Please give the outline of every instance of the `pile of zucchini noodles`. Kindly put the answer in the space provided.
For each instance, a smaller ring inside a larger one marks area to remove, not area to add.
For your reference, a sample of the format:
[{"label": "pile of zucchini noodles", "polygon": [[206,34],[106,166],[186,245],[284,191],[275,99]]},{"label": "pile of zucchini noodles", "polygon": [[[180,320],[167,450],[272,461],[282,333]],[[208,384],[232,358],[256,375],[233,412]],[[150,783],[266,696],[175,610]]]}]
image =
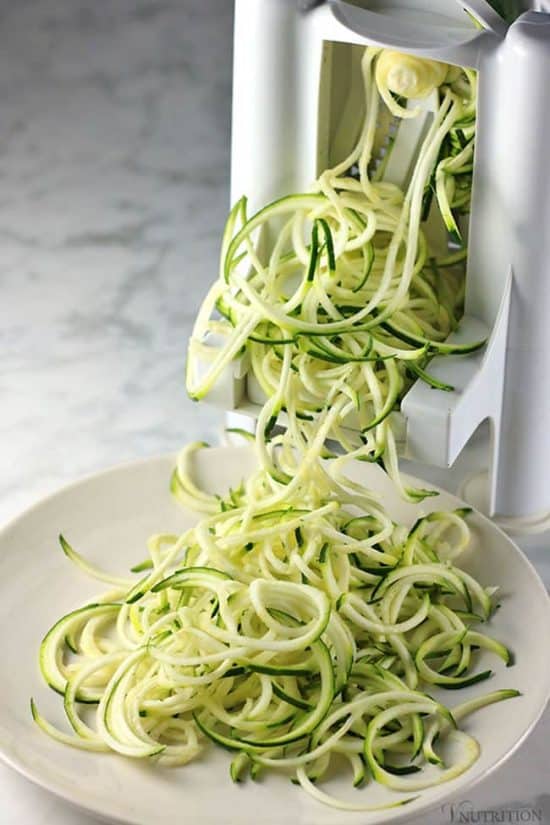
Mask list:
[{"label": "pile of zucchini noodles", "polygon": [[[65,733],[46,720],[32,701],[33,717],[43,730],[61,742],[92,751],[108,751],[176,766],[194,759],[208,739],[234,752],[230,770],[234,781],[272,769],[286,771],[315,799],[346,810],[374,810],[376,806],[336,799],[321,790],[318,784],[338,759],[348,762],[355,787],[374,780],[405,793],[383,807],[406,804],[423,788],[457,777],[478,758],[478,742],[456,726],[467,713],[518,693],[502,689],[448,708],[423,690],[464,688],[492,675],[476,666],[476,651],[482,647],[510,665],[511,653],[498,641],[474,628],[491,617],[495,588],[484,587],[454,563],[470,541],[466,510],[430,513],[410,527],[394,523],[375,494],[347,476],[346,467],[355,459],[382,462],[405,497],[417,501],[431,492],[402,487],[389,415],[415,377],[435,383],[424,368],[432,354],[472,350],[443,343],[461,315],[461,280],[454,267],[466,255],[462,248],[442,259],[432,257],[420,225],[433,193],[449,230],[457,236],[456,212],[467,207],[462,183],[472,172],[476,81],[472,73],[376,49],[367,49],[362,62],[366,105],[365,123],[353,154],[335,168],[323,173],[310,192],[283,198],[248,219],[244,198],[231,211],[223,239],[220,276],[203,304],[189,348],[187,387],[193,398],[204,398],[236,358],[242,358],[265,395],[255,438],[259,469],[223,497],[204,492],[193,481],[192,463],[201,443],[183,449],[172,479],[172,492],[184,505],[202,513],[199,522],[181,536],[160,534],[149,540],[149,556],[126,579],[109,575],[87,562],[61,537],[63,551],[76,565],[112,588],[95,601],[63,617],[48,632],[40,649],[40,666],[47,684],[62,695],[72,733]],[[379,110],[385,105],[395,117],[412,116],[403,100],[432,93],[437,87],[439,102],[406,194],[385,181],[373,149]],[[446,764],[438,740],[454,744]],[[339,454],[327,451],[328,438],[341,445]],[[273,428],[284,411],[284,431]]]}]

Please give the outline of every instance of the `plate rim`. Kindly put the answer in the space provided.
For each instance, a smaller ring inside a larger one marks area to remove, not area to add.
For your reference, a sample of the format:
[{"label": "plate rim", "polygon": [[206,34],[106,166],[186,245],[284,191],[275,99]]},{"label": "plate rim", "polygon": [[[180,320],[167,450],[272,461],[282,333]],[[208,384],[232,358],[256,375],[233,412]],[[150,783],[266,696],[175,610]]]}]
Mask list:
[{"label": "plate rim", "polygon": [[[0,525],[0,544],[9,531],[16,528],[32,514],[73,490],[107,476],[138,469],[142,466],[174,462],[179,451],[171,451],[127,460],[96,470],[70,481],[41,497]],[[451,800],[466,789],[470,790],[493,774],[520,749],[541,719],[550,701],[550,679],[548,679],[543,700],[527,726],[511,748],[474,776],[464,786],[454,789],[440,799],[421,801],[418,807],[404,806],[400,809],[380,810],[380,822],[398,822],[408,816],[419,817],[447,801]],[[142,820],[114,813],[101,803],[91,806],[80,798],[78,790],[57,787],[55,783],[29,768],[24,760],[7,751],[4,743],[0,740],[0,761],[30,782],[71,806],[92,816],[123,825],[141,825]],[[463,502],[487,525],[509,544],[529,572],[530,576],[546,603],[546,609],[550,618],[550,596],[537,569],[525,553],[505,531],[479,510]],[[407,473],[402,473],[402,477],[414,483],[419,483],[462,502],[456,494]],[[233,450],[250,452],[253,446],[246,445],[208,445],[209,449],[220,451]]]}]

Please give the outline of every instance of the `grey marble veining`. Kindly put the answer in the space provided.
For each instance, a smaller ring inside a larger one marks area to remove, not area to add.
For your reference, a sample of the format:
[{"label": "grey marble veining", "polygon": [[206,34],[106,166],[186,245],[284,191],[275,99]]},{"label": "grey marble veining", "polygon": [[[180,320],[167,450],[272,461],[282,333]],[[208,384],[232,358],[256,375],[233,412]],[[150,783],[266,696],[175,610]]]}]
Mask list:
[{"label": "grey marble veining", "polygon": [[89,0],[4,0],[0,5],[0,340],[1,440],[0,521],[42,494],[79,475],[133,457],[175,449],[191,437],[214,437],[219,415],[205,408],[198,417],[183,388],[185,348],[195,310],[216,269],[218,242],[228,201],[232,3],[228,0],[120,0],[100,3]]}]

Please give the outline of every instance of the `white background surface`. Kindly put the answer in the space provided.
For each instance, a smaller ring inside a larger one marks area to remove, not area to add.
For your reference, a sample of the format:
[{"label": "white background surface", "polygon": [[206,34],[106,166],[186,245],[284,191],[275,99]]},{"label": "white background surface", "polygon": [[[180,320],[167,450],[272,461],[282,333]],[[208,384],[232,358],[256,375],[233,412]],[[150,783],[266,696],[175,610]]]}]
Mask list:
[{"label": "white background surface", "polygon": [[[197,407],[185,398],[183,379],[185,345],[195,310],[215,272],[218,240],[228,202],[231,23],[231,0],[25,0],[0,0],[0,478],[0,522],[6,521],[37,498],[86,473],[134,457],[169,451],[198,436],[215,442],[220,422],[217,412]],[[445,825],[452,822],[550,822],[550,715],[545,718],[511,762],[455,806],[422,818],[425,825]],[[0,825],[91,825],[95,822],[0,765]],[[460,478],[485,457],[478,440],[451,474],[430,474],[432,479],[454,491]],[[550,581],[550,540],[539,540],[526,549],[549,585]],[[427,477],[428,471],[413,467],[411,471]]]}]

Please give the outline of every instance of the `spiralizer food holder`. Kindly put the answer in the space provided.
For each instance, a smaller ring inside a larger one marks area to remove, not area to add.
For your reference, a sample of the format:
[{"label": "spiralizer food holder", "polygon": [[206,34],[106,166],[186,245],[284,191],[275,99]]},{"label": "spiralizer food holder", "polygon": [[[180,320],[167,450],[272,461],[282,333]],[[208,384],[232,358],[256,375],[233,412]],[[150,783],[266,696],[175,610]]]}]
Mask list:
[{"label": "spiralizer food holder", "polygon": [[[402,455],[433,466],[450,467],[479,424],[488,418],[491,425],[491,457],[486,508],[489,514],[544,523],[544,514],[550,512],[550,441],[546,420],[550,407],[550,350],[546,343],[550,312],[550,191],[546,162],[546,145],[550,127],[550,14],[526,8],[509,24],[483,0],[363,0],[361,6],[338,0],[299,3],[295,0],[236,0],[232,165],[232,202],[247,193],[251,213],[273,200],[291,192],[305,191],[322,170],[344,157],[358,134],[361,105],[361,80],[354,68],[363,46],[373,44],[478,70],[479,82],[475,160],[469,233],[465,315],[452,339],[463,342],[487,338],[487,346],[473,354],[433,359],[430,373],[454,386],[454,392],[440,392],[417,380],[404,398],[395,425],[402,431]],[[216,401],[231,411],[231,423],[253,417],[260,401],[243,365],[238,360],[218,391]]]}]

